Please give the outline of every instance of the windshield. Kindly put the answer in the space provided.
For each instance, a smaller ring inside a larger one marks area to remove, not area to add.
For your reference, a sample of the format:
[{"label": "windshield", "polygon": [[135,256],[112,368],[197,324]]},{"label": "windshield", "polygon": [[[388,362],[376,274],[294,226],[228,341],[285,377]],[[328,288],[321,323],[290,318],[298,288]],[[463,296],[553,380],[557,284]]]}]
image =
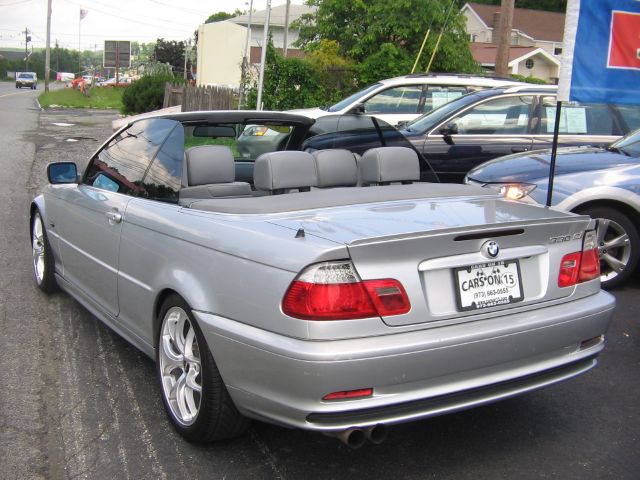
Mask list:
[{"label": "windshield", "polygon": [[640,129],[633,132],[614,143],[609,147],[612,150],[616,150],[621,152],[629,156],[633,157],[640,158]]},{"label": "windshield", "polygon": [[18,75],[18,78],[28,79],[32,79],[34,78],[34,74],[26,73],[22,73]]},{"label": "windshield", "polygon": [[405,129],[410,132],[418,132],[422,133],[432,129],[448,117],[452,113],[482,98],[479,91],[462,96],[457,99],[443,105],[436,109],[417,118],[406,126]]},{"label": "windshield", "polygon": [[367,94],[374,90],[378,88],[383,84],[377,83],[357,92],[335,104],[328,108],[327,111],[332,112],[336,112],[341,110],[349,106]]}]

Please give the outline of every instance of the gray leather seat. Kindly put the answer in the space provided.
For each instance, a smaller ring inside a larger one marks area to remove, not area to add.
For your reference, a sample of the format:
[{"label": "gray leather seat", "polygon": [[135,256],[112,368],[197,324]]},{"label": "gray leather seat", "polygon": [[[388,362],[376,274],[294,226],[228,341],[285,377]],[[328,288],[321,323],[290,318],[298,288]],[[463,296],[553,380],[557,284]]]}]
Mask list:
[{"label": "gray leather seat", "polygon": [[234,197],[251,196],[251,186],[245,182],[235,182],[235,164],[232,152],[229,147],[220,145],[203,145],[190,148],[185,151],[185,157],[182,180],[182,187],[180,191],[180,203],[188,203],[188,199],[202,199],[224,197]]},{"label": "gray leather seat", "polygon": [[313,156],[316,164],[317,180],[317,188],[323,188],[353,186],[357,185],[358,175],[358,169],[355,155],[347,149],[328,149],[313,152]]},{"label": "gray leather seat", "polygon": [[253,175],[255,188],[274,194],[284,193],[291,190],[308,191],[317,184],[317,177],[315,161],[310,153],[298,151],[280,151],[265,153],[259,156],[255,162]]},{"label": "gray leather seat", "polygon": [[368,150],[363,154],[362,159],[358,162],[359,172],[359,176],[363,185],[370,185],[374,184],[383,185],[396,182],[405,183],[410,183],[420,180],[420,171],[418,155],[414,150],[404,147],[381,147]]}]

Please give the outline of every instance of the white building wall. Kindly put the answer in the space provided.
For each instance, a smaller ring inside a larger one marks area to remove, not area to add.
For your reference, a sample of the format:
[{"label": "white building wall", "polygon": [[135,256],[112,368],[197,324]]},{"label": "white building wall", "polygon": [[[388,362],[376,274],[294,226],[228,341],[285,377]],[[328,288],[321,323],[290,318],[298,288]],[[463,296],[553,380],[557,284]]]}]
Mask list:
[{"label": "white building wall", "polygon": [[235,88],[239,88],[241,77],[241,67],[246,39],[246,28],[228,21],[224,21],[200,25],[198,29],[197,68],[197,86],[213,85],[228,86]]},{"label": "white building wall", "polygon": [[465,9],[464,14],[467,23],[466,30],[473,42],[486,43],[490,43],[492,40],[492,30],[486,27],[470,9]]}]

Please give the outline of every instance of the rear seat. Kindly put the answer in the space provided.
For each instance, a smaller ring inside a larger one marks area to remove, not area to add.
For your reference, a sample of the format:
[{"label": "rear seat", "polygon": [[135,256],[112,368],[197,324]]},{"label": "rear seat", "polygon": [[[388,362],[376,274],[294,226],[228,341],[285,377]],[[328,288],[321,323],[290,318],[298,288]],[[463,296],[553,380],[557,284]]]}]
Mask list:
[{"label": "rear seat", "polygon": [[254,167],[254,187],[259,190],[267,192],[272,195],[284,193],[294,190],[302,191],[309,191],[311,187],[317,186],[318,179],[314,157],[310,153],[298,151],[278,151],[261,154],[256,160]]},{"label": "rear seat", "polygon": [[235,164],[232,152],[229,147],[221,145],[203,145],[190,148],[185,151],[185,158],[183,166],[182,185],[179,195],[179,204],[190,204],[191,200],[224,197],[238,197],[251,196],[251,188],[248,182],[235,182]]},{"label": "rear seat", "polygon": [[347,149],[329,149],[312,152],[316,164],[317,180],[317,188],[326,188],[352,186],[356,186],[358,181],[358,169],[355,155]]},{"label": "rear seat", "polygon": [[414,150],[404,147],[380,147],[368,150],[363,154],[362,158],[358,163],[359,177],[363,185],[386,185],[397,182],[405,184],[412,183],[420,180],[420,171],[418,155]]}]

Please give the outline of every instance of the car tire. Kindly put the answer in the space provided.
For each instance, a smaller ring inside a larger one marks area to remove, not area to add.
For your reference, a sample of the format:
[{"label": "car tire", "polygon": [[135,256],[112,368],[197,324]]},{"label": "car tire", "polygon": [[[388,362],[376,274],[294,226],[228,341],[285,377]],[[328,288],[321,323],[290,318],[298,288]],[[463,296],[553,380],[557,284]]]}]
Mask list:
[{"label": "car tire", "polygon": [[640,238],[636,227],[631,219],[623,213],[610,207],[597,206],[580,209],[579,213],[586,214],[598,220],[598,226],[597,235],[599,255],[601,260],[601,280],[603,288],[610,289],[620,286],[633,274],[637,266],[640,255]]},{"label": "car tire", "polygon": [[178,295],[172,294],[163,302],[159,314],[159,330],[156,345],[156,368],[164,405],[171,422],[179,433],[189,441],[201,443],[227,439],[239,436],[249,427],[250,420],[240,414],[233,402],[225,386],[212,354],[188,304]]},{"label": "car tire", "polygon": [[52,293],[58,290],[58,286],[55,277],[55,262],[46,231],[40,212],[36,210],[32,218],[32,226],[31,230],[32,236],[32,251],[34,278],[38,287],[45,293]]}]

